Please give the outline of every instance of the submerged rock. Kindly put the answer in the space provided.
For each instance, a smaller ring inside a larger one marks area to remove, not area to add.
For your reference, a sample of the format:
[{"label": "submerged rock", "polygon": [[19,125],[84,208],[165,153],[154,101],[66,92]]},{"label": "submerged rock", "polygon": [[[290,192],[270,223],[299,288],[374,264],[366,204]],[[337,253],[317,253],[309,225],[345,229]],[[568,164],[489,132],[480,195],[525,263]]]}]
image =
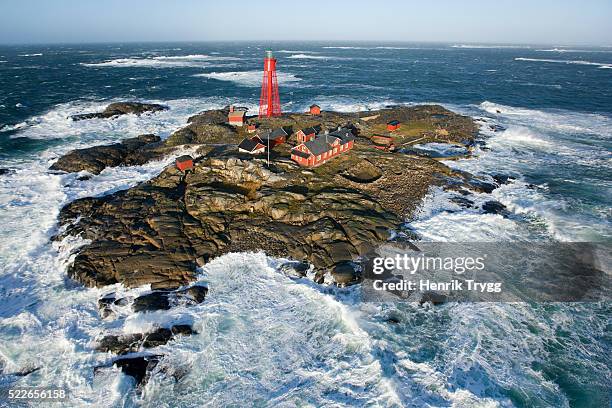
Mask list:
[{"label": "submerged rock", "polygon": [[140,115],[147,112],[156,112],[166,110],[169,108],[163,105],[132,102],[119,102],[117,103],[113,103],[107,106],[102,112],[94,113],[79,114],[71,116],[72,120],[76,121],[99,118],[111,118],[127,114],[133,114]]},{"label": "submerged rock", "polygon": [[0,168],[0,175],[4,175],[10,173],[12,170],[8,168]]},{"label": "submerged rock", "polygon": [[507,216],[509,213],[506,206],[503,204],[497,201],[492,200],[485,202],[482,206],[482,208],[485,213],[493,214],[497,214],[505,216]]},{"label": "submerged rock", "polygon": [[132,307],[134,312],[139,312],[159,310],[167,310],[174,306],[179,304],[188,305],[193,305],[201,303],[204,301],[208,290],[205,286],[195,285],[188,288],[172,291],[155,291],[138,297],[134,299]]},{"label": "submerged rock", "polygon": [[133,352],[137,352],[143,349],[157,347],[166,344],[178,335],[191,335],[196,333],[190,325],[176,325],[169,328],[160,328],[148,333],[138,333],[123,335],[107,335],[99,341],[96,347],[96,351],[106,352],[110,352],[121,355]]},{"label": "submerged rock", "polygon": [[491,177],[499,184],[507,184],[515,180],[515,178],[511,176],[502,174],[495,174]]},{"label": "submerged rock", "polygon": [[310,268],[310,264],[306,262],[301,262],[297,261],[295,262],[287,262],[283,264],[279,267],[279,271],[290,278],[297,279],[305,277],[307,273]]},{"label": "submerged rock", "polygon": [[128,356],[115,359],[112,364],[119,368],[120,368],[123,373],[134,378],[137,386],[143,385],[147,382],[151,372],[158,364],[163,355],[148,355],[144,356],[138,356],[132,357]]}]

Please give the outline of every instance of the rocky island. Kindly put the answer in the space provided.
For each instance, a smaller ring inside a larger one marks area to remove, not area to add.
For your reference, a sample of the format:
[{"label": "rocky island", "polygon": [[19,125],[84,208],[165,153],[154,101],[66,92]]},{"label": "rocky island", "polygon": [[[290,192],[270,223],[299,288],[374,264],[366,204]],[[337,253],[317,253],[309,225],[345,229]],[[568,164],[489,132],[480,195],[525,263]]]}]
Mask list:
[{"label": "rocky island", "polygon": [[[436,105],[411,107],[397,106],[374,111],[355,113],[322,112],[318,115],[292,113],[272,118],[247,117],[245,125],[257,123],[260,132],[281,127],[289,136],[288,141],[271,149],[269,165],[266,157],[239,152],[239,141],[250,136],[247,126],[235,127],[227,124],[229,108],[202,112],[190,118],[187,125],[163,140],[153,135],[145,135],[117,144],[73,151],[58,160],[51,169],[71,172],[86,171],[96,174],[108,166],[141,164],[171,153],[178,146],[194,146],[193,168],[183,171],[174,166],[167,167],[157,176],[132,188],[101,197],[83,198],[68,204],[61,210],[59,222],[63,229],[54,239],[78,235],[90,241],[80,248],[68,270],[69,276],[87,286],[98,287],[119,283],[129,288],[150,284],[152,291],[135,299],[126,299],[111,293],[98,301],[102,318],[112,318],[114,306],[131,303],[133,312],[171,308],[177,301],[193,305],[205,300],[206,287],[194,285],[198,267],[223,254],[245,251],[262,251],[271,256],[291,259],[279,271],[297,278],[302,277],[313,266],[315,282],[349,285],[360,281],[359,269],[354,266],[375,245],[386,241],[412,216],[431,187],[436,185],[459,191],[465,188],[481,191],[497,187],[468,174],[454,171],[436,159],[411,153],[410,147],[416,143],[438,142],[458,145],[468,149],[474,142],[479,127],[473,120]],[[290,158],[290,150],[296,143],[295,132],[313,126],[323,129],[349,128],[356,138],[353,149],[317,167],[303,168]],[[189,327],[168,327],[155,332],[121,337],[110,335],[101,340],[96,349],[124,354],[165,343],[177,335],[189,335],[195,332]],[[130,366],[122,356],[120,366],[127,374],[136,370],[139,381],[145,377],[146,370],[159,356],[137,356]],[[392,132],[387,131],[388,121],[400,121],[402,126]],[[382,148],[376,139],[382,135],[393,148]]]}]

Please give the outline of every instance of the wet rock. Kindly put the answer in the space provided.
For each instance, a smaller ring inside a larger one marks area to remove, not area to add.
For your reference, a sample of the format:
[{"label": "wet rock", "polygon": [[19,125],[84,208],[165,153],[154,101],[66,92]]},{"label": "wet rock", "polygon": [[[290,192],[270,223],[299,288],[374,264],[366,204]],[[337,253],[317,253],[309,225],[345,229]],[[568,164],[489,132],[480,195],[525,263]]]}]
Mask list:
[{"label": "wet rock", "polygon": [[499,184],[507,184],[515,180],[515,178],[511,176],[502,174],[495,174],[491,177]]},{"label": "wet rock", "polygon": [[447,297],[445,295],[438,293],[429,291],[422,293],[422,294],[419,301],[419,304],[423,304],[428,302],[434,305],[439,305],[444,303],[447,301]]},{"label": "wet rock", "polygon": [[509,213],[505,205],[497,201],[492,200],[485,202],[482,206],[482,208],[485,213],[493,214],[497,214],[505,216],[509,214]]},{"label": "wet rock", "polygon": [[462,196],[453,196],[449,199],[456,204],[460,205],[461,207],[468,208],[473,207],[474,203],[473,201]]},{"label": "wet rock", "polygon": [[480,192],[483,192],[489,194],[493,192],[497,187],[498,189],[498,185],[480,180],[474,179],[472,179],[468,181],[468,183],[471,187]]},{"label": "wet rock", "polygon": [[354,264],[351,262],[342,262],[344,263],[337,264],[332,271],[332,276],[336,284],[340,286],[349,286],[361,282],[362,278],[361,273],[356,270]]},{"label": "wet rock", "polygon": [[0,175],[4,175],[10,173],[12,170],[8,168],[0,168]]},{"label": "wet rock", "polygon": [[147,356],[125,357],[121,357],[114,360],[112,364],[119,368],[120,368],[123,373],[134,378],[137,386],[143,385],[147,382],[152,370],[156,367],[163,356],[161,355],[145,355]]},{"label": "wet rock", "polygon": [[114,315],[115,314],[113,306],[126,306],[131,299],[126,297],[122,298],[117,298],[116,293],[111,293],[104,296],[98,300],[98,307],[100,315],[103,319]]},{"label": "wet rock", "polygon": [[63,156],[49,168],[52,170],[58,171],[73,172],[88,171],[89,173],[98,174],[107,167],[115,167],[121,165],[140,165],[145,163],[154,158],[159,157],[162,153],[151,148],[153,144],[161,140],[158,136],[148,134],[125,140],[119,143],[82,149],[74,150]]},{"label": "wet rock", "polygon": [[173,339],[178,335],[191,335],[196,333],[190,325],[176,325],[169,328],[160,328],[148,333],[138,333],[123,335],[108,335],[102,338],[98,343],[96,347],[96,351],[106,352],[110,352],[121,355],[139,351],[143,349],[158,347],[167,343]]},{"label": "wet rock", "polygon": [[127,114],[133,114],[140,115],[147,112],[156,112],[166,110],[169,108],[163,105],[132,102],[120,102],[118,103],[113,103],[109,105],[101,112],[72,115],[71,117],[73,121],[77,121],[98,118],[112,118]]},{"label": "wet rock", "polygon": [[293,279],[297,279],[305,277],[310,266],[307,262],[286,262],[279,267],[279,271],[285,275]]},{"label": "wet rock", "polygon": [[204,302],[208,290],[205,286],[199,285],[195,285],[184,289],[171,291],[167,290],[155,291],[135,298],[132,307],[134,312],[141,312],[159,310],[167,310],[176,305],[181,304],[190,306]]},{"label": "wet rock", "polygon": [[91,179],[93,177],[90,175],[85,175],[77,177],[77,180],[82,181],[86,181]]}]

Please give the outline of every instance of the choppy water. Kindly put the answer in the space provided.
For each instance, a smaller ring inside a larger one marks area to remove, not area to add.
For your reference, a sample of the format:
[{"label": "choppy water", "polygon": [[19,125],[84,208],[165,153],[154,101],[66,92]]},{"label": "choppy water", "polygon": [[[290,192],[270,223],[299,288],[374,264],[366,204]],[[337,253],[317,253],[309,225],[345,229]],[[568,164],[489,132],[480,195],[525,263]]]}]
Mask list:
[{"label": "choppy water", "polygon": [[[114,322],[102,322],[95,304],[103,290],[81,288],[64,278],[70,251],[83,242],[49,243],[61,205],[80,197],[107,194],[155,176],[172,158],[138,167],[107,169],[89,180],[77,181],[77,175],[55,175],[45,171],[55,158],[73,148],[107,143],[147,132],[167,136],[200,110],[236,103],[254,108],[258,102],[261,59],[265,44],[227,43],[223,44],[175,44],[0,47],[0,167],[12,169],[0,178],[0,363],[0,384],[58,385],[71,389],[75,406],[196,406],[257,405],[308,406],[605,406],[610,390],[610,307],[606,304],[450,304],[435,308],[357,303],[359,289],[339,290],[288,279],[274,271],[277,261],[258,253],[222,256],[203,268],[200,279],[210,285],[210,297],[199,307],[151,314],[126,315]],[[506,128],[496,133],[482,127],[487,149],[477,150],[477,159],[447,162],[451,166],[484,176],[499,173],[514,176],[517,180],[488,194],[473,194],[475,203],[497,198],[512,211],[508,218],[460,208],[451,202],[448,192],[434,190],[410,227],[428,240],[518,240],[611,241],[612,48],[496,47],[455,44],[346,44],[280,43],[271,45],[278,56],[283,109],[300,111],[315,101],[325,109],[353,111],[400,103],[435,102]],[[93,377],[93,367],[109,360],[107,355],[90,351],[95,339],[103,333],[140,331],[160,322],[192,322],[200,334],[168,344],[168,369],[188,372],[179,384],[155,375],[141,397],[131,391],[130,380],[115,371]],[[150,116],[71,122],[69,114],[101,109],[111,101],[129,99],[166,103],[171,110]],[[38,366],[42,369],[22,379],[7,373]]]}]

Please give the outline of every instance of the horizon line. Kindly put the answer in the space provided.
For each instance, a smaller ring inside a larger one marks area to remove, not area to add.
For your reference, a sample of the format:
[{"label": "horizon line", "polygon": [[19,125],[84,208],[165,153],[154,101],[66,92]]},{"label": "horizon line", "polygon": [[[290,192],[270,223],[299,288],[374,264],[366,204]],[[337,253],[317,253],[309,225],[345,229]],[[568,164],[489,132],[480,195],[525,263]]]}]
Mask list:
[{"label": "horizon line", "polygon": [[96,45],[119,44],[178,44],[182,43],[186,44],[191,43],[329,43],[352,44],[442,44],[495,46],[514,46],[518,47],[537,46],[545,46],[562,47],[579,46],[599,48],[612,48],[612,44],[572,43],[540,43],[536,42],[532,43],[506,42],[470,41],[430,40],[365,40],[361,39],[351,40],[282,40],[252,39],[244,40],[239,40],[123,40],[101,41],[83,41],[79,42],[67,41],[37,42],[39,41],[25,42],[0,42],[0,46],[35,46],[68,45]]}]

